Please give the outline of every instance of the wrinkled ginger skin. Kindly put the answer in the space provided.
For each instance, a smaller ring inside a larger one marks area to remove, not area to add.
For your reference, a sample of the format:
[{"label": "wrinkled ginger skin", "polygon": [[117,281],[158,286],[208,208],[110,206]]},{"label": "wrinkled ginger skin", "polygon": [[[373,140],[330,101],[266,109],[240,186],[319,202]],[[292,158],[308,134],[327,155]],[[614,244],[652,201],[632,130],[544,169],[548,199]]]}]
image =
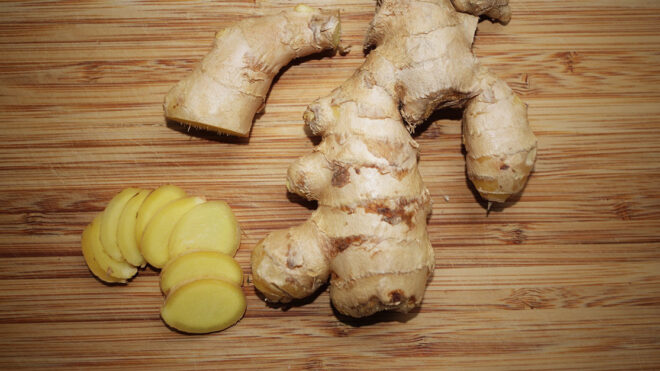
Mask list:
[{"label": "wrinkled ginger skin", "polygon": [[[521,183],[500,172],[531,171],[537,142],[527,124],[526,107],[505,83],[495,77],[479,64],[471,49],[479,14],[458,13],[450,0],[381,0],[364,45],[372,49],[363,65],[347,80],[327,96],[318,99],[307,108],[303,118],[313,134],[322,136],[321,142],[314,150],[291,165],[287,175],[287,190],[319,203],[308,221],[291,229],[272,233],[254,248],[252,258],[252,271],[256,288],[270,301],[287,302],[310,295],[329,278],[331,303],[342,314],[354,317],[364,317],[383,310],[407,312],[421,304],[427,283],[434,269],[434,253],[427,233],[427,219],[431,211],[431,198],[418,169],[419,147],[409,134],[436,109],[449,106],[465,106],[463,139],[468,153],[468,174],[476,179],[501,183],[483,193],[501,198],[504,191],[518,192]],[[497,6],[501,14],[508,14],[508,7]],[[473,161],[484,162],[481,169]]]},{"label": "wrinkled ginger skin", "polygon": [[481,93],[468,102],[463,113],[463,142],[465,146],[467,175],[481,196],[489,202],[504,202],[512,196],[521,192],[535,164],[537,142],[527,119],[527,107],[505,82],[495,77],[482,68],[478,75]]},{"label": "wrinkled ginger skin", "polygon": [[268,91],[273,79],[280,69],[294,59],[322,51],[337,48],[339,43],[340,22],[338,12],[316,9],[303,5],[298,5],[294,9],[274,15],[246,19],[217,33],[211,50],[189,76],[178,82],[166,95],[164,105],[165,116],[169,119],[201,128],[239,136],[248,136],[255,114],[263,109]]},{"label": "wrinkled ginger skin", "polygon": [[[473,15],[455,11],[449,1],[437,1],[415,5],[428,11],[419,18],[395,17],[402,4],[390,1],[384,1],[379,12],[372,23],[366,41],[368,45],[378,42],[379,47],[373,51],[382,55],[395,66],[402,66],[391,71],[383,70],[384,74],[377,81],[384,81],[389,73],[399,77],[389,81],[389,90],[394,91],[402,103],[401,114],[412,129],[430,116],[436,109],[449,106],[464,106],[463,117],[463,141],[466,151],[466,164],[468,177],[482,198],[490,202],[504,202],[512,196],[522,191],[535,162],[537,141],[529,125],[527,117],[527,107],[505,82],[495,76],[476,59],[471,49],[478,21],[477,15],[485,14],[505,23],[509,21],[511,13],[506,0],[453,0],[454,4],[461,3],[460,11],[474,11]],[[399,35],[404,29],[409,29],[412,35]],[[402,55],[401,50],[416,50]]]},{"label": "wrinkled ginger skin", "polygon": [[503,24],[508,24],[511,18],[511,12],[507,2],[510,0],[451,0],[456,10],[478,16],[484,15]]}]

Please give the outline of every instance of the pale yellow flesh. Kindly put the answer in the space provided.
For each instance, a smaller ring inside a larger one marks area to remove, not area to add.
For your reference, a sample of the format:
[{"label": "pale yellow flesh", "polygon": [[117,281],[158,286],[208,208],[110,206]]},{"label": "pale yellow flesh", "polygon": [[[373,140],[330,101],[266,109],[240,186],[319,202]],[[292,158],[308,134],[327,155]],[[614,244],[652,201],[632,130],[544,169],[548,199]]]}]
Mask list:
[{"label": "pale yellow flesh", "polygon": [[122,255],[127,262],[135,266],[144,267],[146,263],[139,250],[136,238],[136,228],[137,214],[140,207],[150,193],[150,190],[141,190],[128,201],[120,215],[117,225],[117,244]]},{"label": "pale yellow flesh", "polygon": [[153,191],[143,202],[138,211],[136,221],[136,244],[140,244],[145,228],[153,216],[163,207],[167,204],[175,200],[186,196],[185,191],[178,187],[173,185],[164,185]]},{"label": "pale yellow flesh", "polygon": [[92,274],[102,281],[110,283],[121,282],[123,279],[116,278],[109,275],[103,270],[95,259],[93,250],[92,241],[94,238],[98,238],[98,234],[93,233],[92,224],[89,224],[84,230],[82,234],[82,238],[81,243],[83,256],[85,260],[88,267]]},{"label": "pale yellow flesh", "polygon": [[215,251],[190,251],[171,260],[163,269],[160,276],[160,283],[161,289],[164,294],[168,293],[172,287],[179,286],[184,283],[190,281],[205,278],[212,278],[221,279],[238,286],[242,285],[243,277],[243,273],[239,265],[231,256]]},{"label": "pale yellow flesh", "polygon": [[126,280],[134,276],[137,272],[137,268],[123,261],[116,261],[105,252],[100,240],[100,224],[102,216],[102,212],[94,219],[89,228],[89,241],[94,258],[103,272],[112,277],[119,279],[119,282],[126,282]]},{"label": "pale yellow flesh", "polygon": [[169,243],[169,255],[174,258],[190,249],[210,251],[217,251],[233,257],[239,247],[241,236],[239,225],[230,207],[224,201],[209,201],[195,207],[180,219],[172,232]]},{"label": "pale yellow flesh", "polygon": [[223,330],[231,326],[240,320],[246,310],[246,300],[242,291],[238,286],[222,280],[212,279],[200,279],[182,285],[171,290],[161,310],[161,317],[168,326],[183,332],[201,334]]},{"label": "pale yellow flesh", "polygon": [[119,218],[127,202],[139,192],[140,190],[136,188],[126,188],[117,194],[107,205],[104,211],[100,226],[100,235],[101,243],[104,249],[109,256],[118,261],[125,260],[117,243],[117,229]]},{"label": "pale yellow flesh", "polygon": [[168,262],[169,258],[168,244],[170,236],[174,227],[184,214],[191,210],[195,206],[205,202],[203,198],[195,196],[183,198],[173,201],[166,205],[155,214],[145,228],[139,248],[142,255],[147,262],[154,267],[161,268]]}]

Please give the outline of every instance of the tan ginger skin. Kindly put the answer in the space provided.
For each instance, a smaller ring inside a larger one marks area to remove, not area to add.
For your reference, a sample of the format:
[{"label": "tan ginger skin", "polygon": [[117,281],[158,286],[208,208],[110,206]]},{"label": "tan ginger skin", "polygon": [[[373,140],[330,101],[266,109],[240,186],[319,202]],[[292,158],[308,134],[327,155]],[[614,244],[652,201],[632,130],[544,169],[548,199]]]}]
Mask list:
[{"label": "tan ginger skin", "polygon": [[255,285],[268,301],[287,302],[309,296],[330,279],[330,297],[335,308],[344,315],[361,318],[382,310],[408,311],[421,304],[427,282],[434,268],[434,254],[427,232],[427,218],[431,210],[431,199],[418,170],[419,149],[409,133],[436,109],[449,106],[464,106],[463,139],[467,153],[467,174],[483,198],[500,203],[522,189],[535,161],[536,140],[527,122],[526,106],[505,83],[479,64],[471,49],[479,15],[484,14],[506,23],[511,16],[507,1],[454,0],[458,8],[473,14],[458,12],[450,0],[381,0],[368,32],[365,47],[375,47],[355,74],[328,95],[311,103],[303,117],[313,134],[323,136],[320,144],[289,168],[287,182],[288,190],[311,200],[318,200],[318,207],[309,220],[298,226],[270,234],[255,247],[252,254],[252,272]]},{"label": "tan ginger skin", "polygon": [[164,106],[165,115],[168,119],[205,129],[241,136],[248,136],[256,113],[262,110],[273,79],[280,69],[296,58],[339,47],[340,21],[338,11],[325,11],[298,4],[294,9],[274,15],[246,19],[217,33],[212,49],[190,75],[177,83],[166,95]]}]

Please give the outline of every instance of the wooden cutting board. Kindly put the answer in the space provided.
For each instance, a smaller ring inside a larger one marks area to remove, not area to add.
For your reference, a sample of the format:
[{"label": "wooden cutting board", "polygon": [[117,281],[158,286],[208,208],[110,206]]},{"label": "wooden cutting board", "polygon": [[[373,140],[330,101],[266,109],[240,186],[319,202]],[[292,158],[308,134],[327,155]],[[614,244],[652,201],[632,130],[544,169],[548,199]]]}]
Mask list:
[{"label": "wooden cutting board", "polygon": [[438,112],[415,136],[421,147],[421,170],[435,202],[429,228],[436,255],[436,269],[421,309],[408,315],[386,313],[362,320],[341,318],[334,314],[325,291],[300,306],[273,309],[258,298],[249,279],[244,288],[249,307],[242,321],[225,332],[193,337],[170,331],[159,319],[160,296],[157,271],[146,269],[127,285],[105,286],[90,275],[80,253],[80,232],[120,189],[129,186],[152,188],[169,182],[191,193],[229,202],[242,226],[242,245],[236,257],[249,278],[249,256],[254,244],[269,232],[303,222],[315,206],[285,192],[287,164],[310,150],[315,142],[306,136],[300,116],[308,103],[342,83],[362,62],[361,42],[375,6],[374,0],[308,1],[313,5],[342,10],[344,41],[354,47],[347,56],[309,58],[286,67],[271,90],[265,113],[256,119],[250,139],[236,139],[166,124],[160,107],[165,93],[208,51],[215,31],[246,17],[275,12],[295,4],[288,1],[5,1],[0,4],[0,282],[0,369],[36,368],[87,369],[91,368],[264,369],[546,369],[660,369],[660,1],[571,1],[511,0],[513,19],[509,26],[481,22],[474,52],[528,102],[530,120],[539,140],[539,157],[535,172],[521,198],[487,214],[466,183],[460,140],[460,112]]}]

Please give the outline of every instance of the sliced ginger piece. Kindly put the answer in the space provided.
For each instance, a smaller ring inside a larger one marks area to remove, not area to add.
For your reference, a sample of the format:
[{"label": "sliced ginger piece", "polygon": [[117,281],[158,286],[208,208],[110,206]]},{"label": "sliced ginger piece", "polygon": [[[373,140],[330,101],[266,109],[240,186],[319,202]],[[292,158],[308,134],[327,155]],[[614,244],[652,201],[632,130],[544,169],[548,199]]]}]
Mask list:
[{"label": "sliced ginger piece", "polygon": [[155,190],[144,200],[137,213],[136,226],[136,243],[139,245],[141,241],[145,228],[155,214],[163,207],[174,200],[182,198],[186,196],[186,192],[177,186],[171,185],[163,185]]},{"label": "sliced ginger piece", "polygon": [[113,197],[104,210],[100,225],[100,239],[103,247],[107,254],[115,260],[120,261],[125,260],[125,259],[117,243],[117,229],[119,218],[127,202],[137,194],[141,190],[137,188],[126,188]]},{"label": "sliced ginger piece", "polygon": [[233,257],[240,245],[241,234],[239,225],[231,209],[225,201],[210,201],[196,206],[181,218],[174,228],[169,243],[169,256],[175,257],[183,253],[190,248],[197,250],[218,251]]},{"label": "sliced ginger piece", "polygon": [[118,219],[117,226],[117,244],[122,255],[127,262],[135,266],[145,267],[146,263],[139,250],[136,238],[136,230],[137,214],[140,207],[144,201],[151,192],[150,190],[141,190],[131,198],[126,204]]},{"label": "sliced ginger piece", "polygon": [[[82,253],[88,267],[92,274],[102,281],[112,283],[121,282],[121,279],[110,276],[107,272],[102,269],[96,260],[93,249],[93,240],[99,238],[98,231],[98,222],[95,227],[91,222],[84,230],[82,234],[81,244],[82,246]],[[94,228],[96,228],[96,232],[95,234]]]},{"label": "sliced ginger piece", "polygon": [[210,278],[221,279],[238,286],[242,285],[243,277],[243,273],[241,268],[237,262],[230,256],[217,251],[189,251],[171,260],[162,270],[160,276],[160,286],[163,293],[167,295],[170,289],[189,281],[205,278]]},{"label": "sliced ginger piece", "polygon": [[186,283],[171,290],[161,310],[161,317],[167,325],[182,332],[200,334],[223,330],[231,326],[240,320],[246,309],[246,299],[241,288],[224,280],[212,279],[200,279]]},{"label": "sliced ginger piece", "polygon": [[126,280],[134,276],[137,272],[137,268],[124,261],[119,261],[115,260],[107,254],[101,243],[100,236],[100,224],[104,213],[100,213],[89,226],[88,237],[92,252],[95,260],[104,273],[119,280],[116,282],[126,282]]},{"label": "sliced ginger piece", "polygon": [[139,246],[141,254],[148,263],[154,267],[161,268],[168,262],[169,258],[168,243],[172,230],[181,217],[195,206],[205,202],[204,198],[193,196],[175,200],[166,205],[155,214],[145,229]]}]

